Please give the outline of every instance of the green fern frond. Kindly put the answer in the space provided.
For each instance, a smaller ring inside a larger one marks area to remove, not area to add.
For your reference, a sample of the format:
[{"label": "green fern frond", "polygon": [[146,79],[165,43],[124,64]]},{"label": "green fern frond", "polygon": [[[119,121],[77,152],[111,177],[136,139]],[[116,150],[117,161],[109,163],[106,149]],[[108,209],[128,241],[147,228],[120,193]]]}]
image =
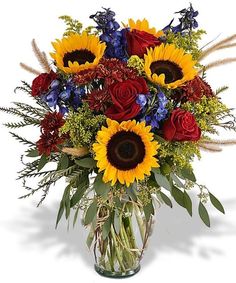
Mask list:
[{"label": "green fern frond", "polygon": [[33,107],[31,105],[24,103],[18,102],[14,102],[14,106],[15,105],[20,109],[27,115],[31,115],[36,118],[42,119],[45,115],[47,111],[43,110],[45,109]]},{"label": "green fern frond", "polygon": [[30,121],[26,122],[26,121],[24,122],[18,122],[14,123],[12,122],[4,123],[3,125],[8,128],[13,129],[20,128],[31,125],[31,122]]},{"label": "green fern frond", "polygon": [[29,146],[35,146],[35,143],[32,142],[16,134],[17,133],[10,132],[11,135],[17,140],[21,143],[22,143]]},{"label": "green fern frond", "polygon": [[218,95],[223,92],[227,90],[229,87],[227,86],[223,86],[219,88],[215,91],[216,96],[217,95]]}]

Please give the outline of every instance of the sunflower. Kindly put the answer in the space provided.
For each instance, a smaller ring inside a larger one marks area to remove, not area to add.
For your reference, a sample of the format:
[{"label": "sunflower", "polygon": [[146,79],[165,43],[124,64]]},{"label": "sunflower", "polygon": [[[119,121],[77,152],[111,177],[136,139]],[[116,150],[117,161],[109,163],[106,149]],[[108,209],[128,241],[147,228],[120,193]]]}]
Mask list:
[{"label": "sunflower", "polygon": [[129,19],[128,22],[128,27],[130,27],[131,31],[134,30],[144,31],[157,37],[158,38],[164,35],[164,32],[162,30],[158,31],[157,32],[155,28],[150,28],[149,25],[149,23],[147,19],[139,20],[136,21],[136,23],[133,19]]},{"label": "sunflower", "polygon": [[98,37],[93,35],[88,35],[85,31],[81,35],[77,34],[72,34],[69,36],[65,37],[61,40],[57,40],[54,42],[52,44],[55,50],[55,53],[50,53],[51,56],[56,62],[57,67],[61,70],[66,73],[75,73],[79,72],[83,70],[92,68],[98,65],[99,61],[102,57],[104,53],[106,47],[105,43],[101,43]]},{"label": "sunflower", "polygon": [[192,80],[196,76],[197,72],[194,66],[197,62],[192,60],[192,55],[186,54],[182,48],[180,49],[176,48],[174,44],[162,44],[157,47],[148,49],[147,53],[144,57],[145,61],[144,69],[149,80],[156,84],[163,86],[167,88],[173,89],[183,85],[186,82]]},{"label": "sunflower", "polygon": [[98,160],[97,165],[99,169],[99,172],[104,171],[103,180],[105,183],[110,181],[113,186],[118,180],[121,184],[125,184],[128,186],[136,180],[143,180],[145,175],[150,175],[151,167],[159,167],[157,160],[154,156],[157,154],[157,150],[159,146],[157,142],[153,140],[153,135],[150,131],[151,127],[145,125],[145,122],[138,123],[134,120],[124,121],[119,124],[116,120],[107,119],[107,123],[108,127],[103,127],[98,133],[96,138],[97,142],[93,144],[93,149],[95,153],[95,160]]}]

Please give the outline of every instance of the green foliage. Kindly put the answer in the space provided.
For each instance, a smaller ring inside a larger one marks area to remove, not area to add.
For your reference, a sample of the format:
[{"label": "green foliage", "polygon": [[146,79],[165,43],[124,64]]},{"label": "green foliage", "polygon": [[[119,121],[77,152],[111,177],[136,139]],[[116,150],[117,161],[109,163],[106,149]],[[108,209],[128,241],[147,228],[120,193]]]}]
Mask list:
[{"label": "green foliage", "polygon": [[[64,36],[68,36],[74,33],[81,34],[83,30],[83,26],[83,24],[79,21],[75,19],[72,19],[70,16],[66,15],[62,15],[64,16],[60,16],[59,19],[63,20],[66,25],[66,30],[63,35]],[[92,26],[88,26],[88,27],[84,29],[84,31],[88,33],[89,34],[96,34],[98,33],[97,29],[96,29]]]},{"label": "green foliage", "polygon": [[166,40],[167,38],[167,43],[171,43],[175,44],[178,48],[182,48],[187,52],[191,53],[193,57],[194,60],[197,60],[201,54],[201,51],[198,45],[198,43],[201,39],[204,34],[206,34],[207,33],[203,30],[199,29],[199,30],[191,32],[190,37],[189,34],[183,35],[180,33],[176,33],[178,34],[171,32],[171,31],[167,33]]},{"label": "green foliage", "polygon": [[221,121],[230,115],[230,111],[226,105],[224,104],[216,97],[208,98],[210,97],[203,96],[200,102],[196,103],[197,102],[188,102],[184,103],[181,107],[186,110],[189,111],[194,114],[196,120],[199,126],[203,132],[207,132],[213,134],[217,134],[217,130],[216,130],[215,126],[221,126]]},{"label": "green foliage", "polygon": [[107,196],[107,195],[110,190],[110,185],[108,184],[103,182],[102,180],[103,174],[101,173],[99,173],[96,177],[94,181],[93,187],[94,189],[97,194],[97,195],[102,196]]},{"label": "green foliage", "polygon": [[70,111],[70,112],[64,125],[60,130],[61,133],[68,133],[70,137],[70,139],[74,147],[81,147],[85,146],[90,147],[94,143],[96,135],[98,131],[105,122],[106,118],[104,115],[96,115],[96,117],[90,109],[87,103],[84,103],[78,110],[78,112],[76,112]]},{"label": "green foliage", "polygon": [[219,200],[211,193],[209,193],[210,200],[213,206],[218,210],[224,214],[225,214],[225,211],[223,206]]},{"label": "green foliage", "polygon": [[62,35],[66,36],[71,35],[69,34],[76,33],[81,34],[83,26],[83,24],[77,20],[73,19],[69,16],[67,15],[63,15],[65,16],[60,16],[59,19],[63,20],[66,25],[66,30],[64,34]]},{"label": "green foliage", "polygon": [[154,203],[150,202],[149,203],[145,205],[143,209],[144,209],[144,213],[145,215],[146,221],[150,221],[149,220],[152,214],[153,216],[154,214],[154,209],[153,204]]},{"label": "green foliage", "polygon": [[156,169],[151,170],[154,172],[155,179],[157,183],[159,186],[164,188],[170,191],[171,189],[171,185],[169,181],[166,176],[163,175]]},{"label": "green foliage", "polygon": [[141,77],[142,76],[145,74],[144,67],[144,59],[141,58],[136,55],[134,55],[130,57],[127,62],[128,67],[134,68],[138,73]]},{"label": "green foliage", "polygon": [[206,209],[206,208],[202,202],[200,200],[199,205],[198,209],[199,213],[199,214],[202,220],[205,224],[206,226],[210,227],[210,220],[209,215]]},{"label": "green foliage", "polygon": [[75,160],[75,163],[81,167],[91,169],[96,167],[96,162],[93,158],[87,157],[88,158],[78,159],[80,160]]},{"label": "green foliage", "polygon": [[96,198],[88,208],[86,212],[85,218],[84,221],[84,225],[87,225],[91,223],[95,217],[97,213],[97,201]]},{"label": "green foliage", "polygon": [[163,200],[165,204],[172,208],[173,206],[171,201],[169,197],[161,191],[160,190],[160,195],[162,200]]},{"label": "green foliage", "polygon": [[197,143],[191,142],[170,142],[163,140],[159,141],[160,145],[161,145],[158,151],[158,155],[160,160],[170,160],[173,165],[177,168],[181,169],[187,167],[187,168],[191,168],[191,163],[196,155],[199,159],[200,157],[200,151]]}]

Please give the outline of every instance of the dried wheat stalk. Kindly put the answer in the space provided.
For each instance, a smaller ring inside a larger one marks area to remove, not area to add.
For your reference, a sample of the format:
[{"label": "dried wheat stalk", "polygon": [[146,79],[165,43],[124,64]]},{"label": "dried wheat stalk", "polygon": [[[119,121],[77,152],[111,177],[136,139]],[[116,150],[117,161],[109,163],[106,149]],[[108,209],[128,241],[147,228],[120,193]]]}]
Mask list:
[{"label": "dried wheat stalk", "polygon": [[20,63],[21,68],[22,68],[27,71],[35,75],[40,75],[41,72],[23,63]]},{"label": "dried wheat stalk", "polygon": [[35,39],[32,40],[32,45],[33,51],[37,59],[44,71],[47,71],[45,72],[50,73],[51,70],[50,65],[48,61],[45,53],[40,51],[40,50],[37,45],[35,41]]}]

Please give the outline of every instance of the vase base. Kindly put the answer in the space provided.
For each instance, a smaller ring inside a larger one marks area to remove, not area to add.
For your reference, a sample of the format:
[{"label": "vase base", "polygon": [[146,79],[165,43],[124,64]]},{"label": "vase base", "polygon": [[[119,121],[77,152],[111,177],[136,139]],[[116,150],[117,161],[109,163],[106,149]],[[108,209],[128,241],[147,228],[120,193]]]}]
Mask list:
[{"label": "vase base", "polygon": [[114,278],[124,278],[132,276],[139,272],[140,268],[141,268],[139,264],[135,269],[134,269],[123,272],[118,272],[108,271],[102,268],[95,264],[94,267],[95,267],[95,271],[100,275],[105,277]]}]

